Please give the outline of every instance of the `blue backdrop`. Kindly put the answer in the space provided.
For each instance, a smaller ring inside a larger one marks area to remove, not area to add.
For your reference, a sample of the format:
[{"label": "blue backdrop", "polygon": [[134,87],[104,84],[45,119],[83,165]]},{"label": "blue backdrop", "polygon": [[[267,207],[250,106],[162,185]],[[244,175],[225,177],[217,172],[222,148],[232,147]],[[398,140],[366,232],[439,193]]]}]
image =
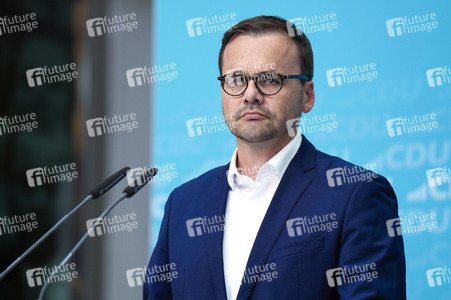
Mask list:
[{"label": "blue backdrop", "polygon": [[[221,110],[221,95],[217,62],[222,36],[225,30],[241,20],[263,14],[280,16],[293,21],[309,37],[314,51],[316,103],[312,111],[304,116],[300,129],[318,149],[361,165],[373,164],[374,170],[390,180],[398,196],[400,218],[413,221],[416,215],[416,225],[434,225],[414,233],[403,223],[403,233],[406,250],[408,299],[450,299],[451,284],[430,286],[425,271],[436,268],[451,267],[451,240],[450,230],[451,208],[450,160],[451,138],[451,76],[450,69],[451,3],[444,1],[398,1],[357,2],[351,1],[319,1],[315,3],[300,1],[275,2],[271,1],[246,2],[233,0],[224,2],[191,1],[187,4],[179,5],[164,1],[156,1],[154,8],[154,59],[156,70],[162,80],[153,84],[153,161],[162,170],[159,181],[153,184],[151,209],[152,249],[157,237],[165,203],[169,194],[174,188],[212,168],[228,162],[235,148],[235,138],[224,126]],[[423,221],[425,217],[435,219],[436,223]]]}]

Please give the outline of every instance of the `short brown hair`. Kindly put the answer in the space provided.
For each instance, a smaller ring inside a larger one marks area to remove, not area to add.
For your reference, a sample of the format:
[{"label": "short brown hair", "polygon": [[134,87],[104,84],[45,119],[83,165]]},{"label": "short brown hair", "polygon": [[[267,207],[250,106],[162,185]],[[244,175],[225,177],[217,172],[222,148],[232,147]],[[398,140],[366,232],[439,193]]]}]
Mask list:
[{"label": "short brown hair", "polygon": [[230,29],[226,31],[222,40],[222,45],[219,54],[218,64],[221,75],[222,75],[222,71],[223,55],[226,47],[231,40],[237,36],[248,35],[258,36],[270,33],[281,33],[291,37],[294,42],[296,43],[300,57],[300,63],[301,71],[311,80],[313,77],[313,53],[309,39],[305,35],[295,28],[294,24],[290,22],[288,23],[293,29],[293,36],[289,35],[287,24],[288,21],[279,17],[262,15],[241,21]]}]

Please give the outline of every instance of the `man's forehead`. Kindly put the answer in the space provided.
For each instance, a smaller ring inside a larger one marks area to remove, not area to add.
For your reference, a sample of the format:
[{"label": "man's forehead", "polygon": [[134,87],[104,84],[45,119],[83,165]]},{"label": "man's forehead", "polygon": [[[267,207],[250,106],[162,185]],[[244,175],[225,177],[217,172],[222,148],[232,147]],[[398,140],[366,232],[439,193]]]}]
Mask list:
[{"label": "man's forehead", "polygon": [[268,70],[285,69],[294,65],[299,65],[299,59],[296,45],[289,37],[279,33],[272,33],[261,35],[241,35],[232,39],[226,47],[224,52],[223,67],[224,71],[239,69],[248,69],[257,68],[265,71]]}]

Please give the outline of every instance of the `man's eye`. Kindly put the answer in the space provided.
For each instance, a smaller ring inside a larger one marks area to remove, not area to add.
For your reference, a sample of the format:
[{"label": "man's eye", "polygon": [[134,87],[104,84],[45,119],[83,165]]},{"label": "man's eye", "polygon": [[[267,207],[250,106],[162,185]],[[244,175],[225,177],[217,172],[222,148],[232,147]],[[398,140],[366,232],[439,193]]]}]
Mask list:
[{"label": "man's eye", "polygon": [[266,81],[267,84],[274,84],[278,82],[273,78],[267,78]]},{"label": "man's eye", "polygon": [[281,80],[277,73],[275,74],[271,72],[267,72],[269,73],[265,73],[263,82],[268,85],[277,85],[281,83]]},{"label": "man's eye", "polygon": [[240,86],[244,84],[244,77],[242,76],[230,76],[227,81],[227,84],[230,86]]}]

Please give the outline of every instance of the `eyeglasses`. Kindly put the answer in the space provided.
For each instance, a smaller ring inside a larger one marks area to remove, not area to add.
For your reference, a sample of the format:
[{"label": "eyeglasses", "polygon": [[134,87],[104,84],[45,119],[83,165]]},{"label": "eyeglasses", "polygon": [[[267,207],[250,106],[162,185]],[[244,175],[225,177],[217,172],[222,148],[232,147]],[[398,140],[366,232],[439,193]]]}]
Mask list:
[{"label": "eyeglasses", "polygon": [[265,72],[260,73],[256,75],[252,76],[245,75],[242,71],[236,71],[238,72],[230,73],[216,78],[221,81],[221,85],[225,93],[226,93],[232,96],[239,96],[243,94],[246,90],[249,84],[249,80],[254,80],[257,90],[264,95],[268,95],[268,96],[277,94],[281,90],[283,86],[283,81],[286,79],[292,79],[309,80],[307,75],[285,75],[279,74],[275,71]]}]

